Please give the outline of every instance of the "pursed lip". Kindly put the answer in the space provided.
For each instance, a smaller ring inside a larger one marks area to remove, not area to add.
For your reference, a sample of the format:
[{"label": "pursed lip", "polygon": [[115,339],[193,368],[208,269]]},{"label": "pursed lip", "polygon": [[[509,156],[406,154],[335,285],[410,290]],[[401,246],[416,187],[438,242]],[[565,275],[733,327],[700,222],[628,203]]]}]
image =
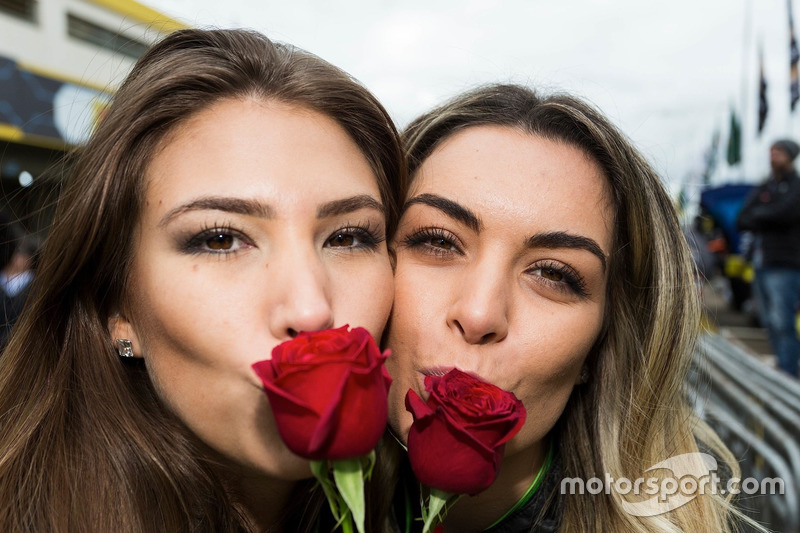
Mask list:
[{"label": "pursed lip", "polygon": [[420,381],[423,386],[421,390],[424,390],[424,376],[436,376],[440,377],[443,376],[455,368],[457,368],[462,372],[484,382],[492,383],[491,382],[476,372],[459,368],[455,366],[432,366],[430,367],[424,367],[418,370],[421,377]]},{"label": "pursed lip", "polygon": [[443,376],[455,368],[466,374],[482,381],[487,381],[486,378],[475,372],[454,366],[429,366],[419,369],[419,373],[426,376]]},{"label": "pursed lip", "polygon": [[420,369],[419,372],[424,375],[429,376],[443,376],[456,367],[452,366],[449,367],[445,366],[437,366],[435,367],[428,367]]}]

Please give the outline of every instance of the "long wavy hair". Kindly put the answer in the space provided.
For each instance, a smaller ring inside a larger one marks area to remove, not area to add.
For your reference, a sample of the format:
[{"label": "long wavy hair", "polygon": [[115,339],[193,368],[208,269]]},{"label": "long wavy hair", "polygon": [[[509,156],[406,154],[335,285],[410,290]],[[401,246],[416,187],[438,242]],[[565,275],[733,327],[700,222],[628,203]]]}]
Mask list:
[{"label": "long wavy hair", "polygon": [[[336,120],[360,148],[374,172],[387,213],[387,232],[394,231],[407,177],[397,132],[387,112],[370,92],[344,72],[317,57],[292,46],[274,43],[258,33],[241,30],[187,30],[173,33],[144,53],[124,82],[87,145],[78,154],[71,175],[64,180],[28,304],[0,361],[0,530],[7,532],[124,531],[209,532],[254,530],[253,521],[201,444],[158,399],[142,363],[123,363],[115,353],[106,320],[137,289],[128,282],[134,231],[140,214],[148,165],[165,136],[194,114],[223,99],[250,98],[270,99],[312,109]],[[310,531],[325,500],[302,482],[280,525],[287,531]],[[386,506],[373,492],[368,524],[376,532]],[[380,490],[386,483],[376,479],[372,486]]]},{"label": "long wavy hair", "polygon": [[[611,191],[615,219],[603,330],[587,358],[590,382],[575,387],[553,432],[561,456],[564,477],[588,479],[609,473],[614,479],[647,477],[644,472],[655,464],[676,455],[698,451],[699,441],[730,465],[735,476],[739,469],[731,453],[709,428],[692,414],[685,395],[684,380],[690,367],[700,323],[700,306],[693,275],[694,267],[673,206],[657,174],[633,146],[600,112],[581,100],[567,95],[540,96],[527,88],[514,85],[492,85],[468,92],[416,119],[401,133],[411,176],[445,139],[467,128],[484,125],[503,126],[580,149],[600,166]],[[730,502],[710,493],[670,512],[652,517],[635,517],[625,511],[619,497],[612,493],[570,495],[563,499],[561,533],[606,532],[671,532],[716,533],[732,531]]]}]

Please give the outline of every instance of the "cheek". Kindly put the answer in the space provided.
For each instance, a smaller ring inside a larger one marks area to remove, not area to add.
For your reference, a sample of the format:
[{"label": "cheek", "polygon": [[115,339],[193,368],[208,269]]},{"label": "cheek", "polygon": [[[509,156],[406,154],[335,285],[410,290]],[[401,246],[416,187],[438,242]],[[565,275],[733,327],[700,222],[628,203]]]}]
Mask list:
[{"label": "cheek", "polygon": [[[156,292],[145,284],[140,283],[133,286],[139,297],[135,314],[137,335],[140,341],[149,376],[160,398],[177,411],[183,411],[180,399],[192,395],[192,383],[208,380],[202,369],[214,366],[214,361],[206,360],[210,353],[207,346],[203,346],[203,339],[216,338],[215,323],[224,329],[225,316],[218,311],[216,321],[207,316],[203,300],[194,300],[191,294],[187,294],[183,283],[171,284]],[[230,353],[225,345],[230,337],[224,336],[218,339],[219,353]]]},{"label": "cheek", "polygon": [[237,277],[221,272],[222,262],[195,263],[163,256],[148,256],[142,253],[131,286],[131,293],[134,298],[132,312],[149,376],[161,399],[184,418],[195,416],[197,411],[221,408],[233,401],[233,387],[258,382],[248,365],[261,357],[257,350],[269,350],[271,341],[263,332],[266,319],[263,294],[253,289],[254,271],[245,267],[240,268]]},{"label": "cheek", "polygon": [[400,255],[395,277],[395,299],[386,339],[386,346],[392,350],[392,355],[386,362],[387,369],[394,380],[389,392],[389,411],[390,423],[397,434],[405,436],[412,422],[412,418],[405,408],[405,397],[409,389],[417,387],[417,369],[418,358],[432,351],[431,346],[438,345],[445,328],[447,303],[456,292],[448,283],[446,277],[435,277],[435,270],[420,267],[409,261],[403,261]]},{"label": "cheek", "polygon": [[433,282],[432,272],[399,259],[395,277],[394,305],[387,340],[388,347],[392,349],[396,356],[386,361],[393,378],[407,378],[406,373],[411,373],[422,337],[430,337],[439,332],[439,327],[444,318],[440,316],[442,307],[447,298],[448,288],[442,283]]},{"label": "cheek", "polygon": [[362,327],[368,330],[376,340],[380,341],[392,307],[394,291],[394,277],[388,256],[346,269],[331,269],[329,274],[332,290],[332,305],[334,312],[335,326],[348,324],[352,327]]},{"label": "cheek", "polygon": [[258,322],[258,311],[253,305],[254,296],[244,284],[227,283],[211,269],[193,269],[173,275],[162,271],[139,276],[131,288],[135,297],[133,313],[136,319],[137,332],[142,341],[145,354],[158,354],[175,352],[202,359],[204,354],[209,353],[208,346],[212,344],[223,350],[240,338],[243,330],[252,329],[247,321]]},{"label": "cheek", "polygon": [[515,371],[522,376],[514,390],[527,409],[527,420],[521,432],[509,444],[509,452],[527,447],[543,439],[555,424],[563,412],[588,354],[599,334],[602,326],[602,305],[592,312],[576,316],[568,320],[561,319],[549,324],[542,324],[540,331],[544,332],[524,364],[516,365]]},{"label": "cheek", "polygon": [[400,290],[395,292],[395,301],[388,327],[386,339],[386,348],[391,349],[391,355],[386,361],[386,367],[393,381],[389,390],[389,423],[397,435],[403,436],[403,441],[412,422],[411,415],[405,409],[405,397],[414,380],[414,358],[415,334],[419,326],[416,321],[419,317],[414,315],[405,299],[405,290]]}]

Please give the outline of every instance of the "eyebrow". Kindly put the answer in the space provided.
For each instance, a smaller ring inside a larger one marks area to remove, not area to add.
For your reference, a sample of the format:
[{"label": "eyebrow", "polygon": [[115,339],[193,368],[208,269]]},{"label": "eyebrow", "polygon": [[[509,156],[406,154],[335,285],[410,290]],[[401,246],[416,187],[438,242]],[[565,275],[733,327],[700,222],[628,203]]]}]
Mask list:
[{"label": "eyebrow", "polygon": [[[177,217],[187,212],[202,210],[214,210],[270,219],[275,217],[275,210],[269,205],[257,200],[213,196],[199,198],[171,210],[161,218],[158,226],[163,227]],[[374,209],[385,215],[385,207],[371,196],[365,194],[328,202],[318,206],[316,217],[320,219],[346,214],[365,208]]]},{"label": "eyebrow", "polygon": [[607,266],[606,255],[597,243],[593,239],[560,231],[555,232],[539,233],[530,237],[526,241],[526,246],[530,248],[542,248],[553,249],[562,248],[583,249],[597,256],[601,262],[603,271],[605,271]]},{"label": "eyebrow", "polygon": [[[525,244],[527,248],[540,248],[555,249],[562,248],[583,249],[595,255],[600,260],[604,273],[607,267],[606,255],[596,241],[590,238],[561,231],[540,233],[527,238]],[[464,224],[477,233],[483,229],[483,225],[479,217],[470,210],[451,200],[434,194],[421,194],[408,200],[403,207],[404,211],[413,204],[423,204],[438,209],[450,217]]]},{"label": "eyebrow", "polygon": [[255,200],[225,197],[213,197],[201,197],[171,210],[163,216],[158,224],[159,227],[163,227],[180,215],[188,212],[202,210],[215,210],[269,219],[274,217],[274,211],[272,207],[264,203]]},{"label": "eyebrow", "polygon": [[446,198],[432,194],[422,194],[409,199],[403,206],[404,211],[413,205],[420,204],[429,206],[439,210],[448,216],[467,226],[478,234],[483,229],[483,225],[480,219],[475,213],[455,202]]},{"label": "eyebrow", "polygon": [[319,219],[337,216],[354,212],[363,209],[373,209],[378,211],[385,216],[386,210],[383,204],[370,195],[364,194],[338,200],[331,201],[321,205],[317,209],[317,218]]}]

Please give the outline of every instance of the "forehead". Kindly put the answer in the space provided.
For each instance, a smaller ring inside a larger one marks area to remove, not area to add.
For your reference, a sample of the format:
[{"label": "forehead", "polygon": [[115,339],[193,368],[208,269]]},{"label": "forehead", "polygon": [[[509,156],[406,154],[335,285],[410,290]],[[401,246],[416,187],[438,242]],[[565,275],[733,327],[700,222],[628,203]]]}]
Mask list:
[{"label": "forehead", "polygon": [[354,194],[372,194],[379,198],[378,184],[369,162],[347,132],[332,118],[307,108],[271,100],[245,99],[229,99],[220,101],[192,116],[165,137],[149,165],[146,174],[146,196],[165,204],[182,201],[186,198],[207,195],[232,195],[290,202],[311,201],[320,197],[337,198]]},{"label": "forehead", "polygon": [[581,150],[570,145],[546,139],[511,128],[498,126],[476,126],[452,135],[439,145],[417,170],[409,197],[427,193],[445,196],[474,211],[488,227],[493,223],[539,231],[569,231],[585,233],[594,238],[608,251],[610,246],[613,217],[610,186],[599,166]]}]

